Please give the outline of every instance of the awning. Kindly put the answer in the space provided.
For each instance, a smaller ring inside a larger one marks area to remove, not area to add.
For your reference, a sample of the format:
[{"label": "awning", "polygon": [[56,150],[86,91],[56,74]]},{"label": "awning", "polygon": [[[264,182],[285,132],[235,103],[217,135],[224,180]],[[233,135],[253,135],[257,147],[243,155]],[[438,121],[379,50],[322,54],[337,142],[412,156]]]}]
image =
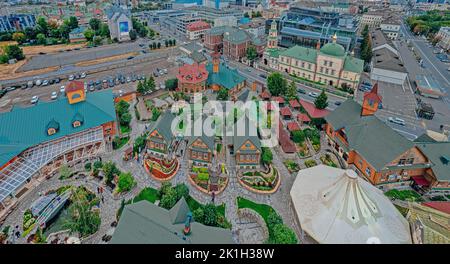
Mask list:
[{"label": "awning", "polygon": [[412,179],[417,185],[422,186],[429,186],[429,182],[426,180],[424,176],[413,176]]}]

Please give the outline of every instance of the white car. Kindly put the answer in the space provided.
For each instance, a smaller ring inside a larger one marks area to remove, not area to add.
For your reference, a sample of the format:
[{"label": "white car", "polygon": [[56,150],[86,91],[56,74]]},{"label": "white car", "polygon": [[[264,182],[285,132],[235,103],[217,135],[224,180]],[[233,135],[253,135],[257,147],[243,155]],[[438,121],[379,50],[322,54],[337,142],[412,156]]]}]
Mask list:
[{"label": "white car", "polygon": [[46,86],[50,83],[49,82],[48,80],[44,80],[42,83],[42,86]]},{"label": "white car", "polygon": [[121,90],[118,91],[118,95],[119,97],[123,96],[123,91]]},{"label": "white car", "polygon": [[308,95],[314,98],[316,98],[320,95],[318,93],[314,92],[309,92]]},{"label": "white car", "polygon": [[35,84],[36,86],[40,86],[42,83],[42,81],[38,79],[39,80],[36,80]]},{"label": "white car", "polygon": [[53,100],[57,99],[58,95],[56,91],[55,91],[51,93],[51,99]]},{"label": "white car", "polygon": [[70,80],[68,81],[72,81],[76,78],[75,77],[74,75],[70,75],[68,79]]},{"label": "white car", "polygon": [[405,126],[405,121],[403,119],[390,117],[389,116],[388,121],[399,125]]},{"label": "white car", "polygon": [[65,92],[65,87],[63,84],[60,88],[60,90],[59,90],[61,94],[64,94]]},{"label": "white car", "polygon": [[87,76],[86,72],[82,72],[81,74],[81,78],[85,78]]},{"label": "white car", "polygon": [[36,104],[38,102],[39,98],[38,96],[34,96],[32,97],[30,102],[33,104]]}]

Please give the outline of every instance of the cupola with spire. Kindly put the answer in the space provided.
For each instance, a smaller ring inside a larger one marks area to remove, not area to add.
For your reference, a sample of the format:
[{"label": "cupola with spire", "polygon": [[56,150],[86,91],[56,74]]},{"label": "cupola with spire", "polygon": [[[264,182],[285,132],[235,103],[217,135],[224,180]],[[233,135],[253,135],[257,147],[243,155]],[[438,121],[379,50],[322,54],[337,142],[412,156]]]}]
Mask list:
[{"label": "cupola with spire", "polygon": [[363,98],[362,111],[361,115],[363,116],[367,116],[372,115],[377,111],[379,106],[382,102],[382,98],[378,93],[378,83],[379,82],[375,83],[371,91],[365,93]]}]

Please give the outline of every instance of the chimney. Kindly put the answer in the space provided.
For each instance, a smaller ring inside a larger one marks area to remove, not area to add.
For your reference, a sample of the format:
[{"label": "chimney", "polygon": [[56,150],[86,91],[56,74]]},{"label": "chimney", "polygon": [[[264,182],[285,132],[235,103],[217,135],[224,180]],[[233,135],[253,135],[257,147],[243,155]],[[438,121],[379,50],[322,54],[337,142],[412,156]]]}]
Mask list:
[{"label": "chimney", "polygon": [[213,53],[212,56],[213,69],[213,73],[218,73],[219,71],[220,59],[220,55],[217,51]]},{"label": "chimney", "polygon": [[186,218],[185,225],[184,229],[183,230],[184,235],[189,235],[191,232],[191,225],[192,217],[193,217],[191,212],[189,211]]}]

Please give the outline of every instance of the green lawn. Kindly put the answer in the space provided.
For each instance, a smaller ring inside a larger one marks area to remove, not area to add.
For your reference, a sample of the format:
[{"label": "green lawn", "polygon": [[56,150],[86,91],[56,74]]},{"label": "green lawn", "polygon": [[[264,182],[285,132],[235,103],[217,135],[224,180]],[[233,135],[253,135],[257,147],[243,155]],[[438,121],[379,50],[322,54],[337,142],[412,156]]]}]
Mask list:
[{"label": "green lawn", "polygon": [[[198,208],[203,206],[205,205],[200,204],[200,203],[190,196],[186,199],[186,201],[189,207],[192,212],[194,211]],[[221,204],[217,206],[216,205],[217,212],[222,215],[225,216],[225,204]]]},{"label": "green lawn", "polygon": [[407,200],[418,201],[418,202],[423,201],[423,198],[416,192],[412,190],[399,190],[393,189],[386,192],[385,191],[385,195],[391,198],[393,198],[405,201]]},{"label": "green lawn", "polygon": [[150,187],[145,187],[133,200],[133,204],[142,200],[146,200],[152,203],[159,199],[158,194],[158,190],[155,189]]},{"label": "green lawn", "polygon": [[268,217],[271,212],[275,211],[271,206],[264,204],[259,204],[241,197],[238,197],[237,200],[238,207],[239,209],[243,208],[247,208],[252,209],[258,213],[259,213],[266,223],[267,225],[268,221]]}]

